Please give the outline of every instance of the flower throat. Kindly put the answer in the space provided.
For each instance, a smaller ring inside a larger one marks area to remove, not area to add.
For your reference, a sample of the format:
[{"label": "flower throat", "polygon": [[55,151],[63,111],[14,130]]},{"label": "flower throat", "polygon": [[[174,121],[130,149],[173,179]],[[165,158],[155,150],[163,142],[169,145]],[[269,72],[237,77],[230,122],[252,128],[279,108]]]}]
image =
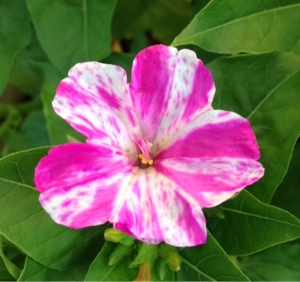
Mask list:
[{"label": "flower throat", "polygon": [[137,148],[138,154],[138,165],[140,168],[145,169],[152,165],[153,165],[153,160],[151,157],[151,151],[152,143],[151,143],[146,139],[139,136],[135,136],[135,143]]}]

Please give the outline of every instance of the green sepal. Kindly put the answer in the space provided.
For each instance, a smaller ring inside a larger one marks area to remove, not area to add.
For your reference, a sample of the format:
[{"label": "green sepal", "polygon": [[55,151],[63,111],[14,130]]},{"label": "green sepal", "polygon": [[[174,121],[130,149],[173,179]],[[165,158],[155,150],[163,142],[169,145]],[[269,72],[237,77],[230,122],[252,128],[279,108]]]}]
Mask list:
[{"label": "green sepal", "polygon": [[148,263],[149,263],[152,268],[153,266],[155,261],[158,256],[158,245],[152,245],[144,243],[143,243],[139,249],[138,254],[129,266],[131,268],[136,267],[143,264]]},{"label": "green sepal", "polygon": [[122,244],[118,244],[116,248],[110,256],[108,265],[109,264],[111,266],[119,262],[124,258],[132,253],[133,249],[132,247],[123,245]]}]

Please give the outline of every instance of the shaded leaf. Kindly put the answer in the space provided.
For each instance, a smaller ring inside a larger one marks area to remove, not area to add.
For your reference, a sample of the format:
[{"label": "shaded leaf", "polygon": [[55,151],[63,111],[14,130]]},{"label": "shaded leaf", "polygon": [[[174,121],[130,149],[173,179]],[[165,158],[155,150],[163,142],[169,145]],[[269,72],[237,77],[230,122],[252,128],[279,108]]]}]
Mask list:
[{"label": "shaded leaf", "polygon": [[58,69],[64,74],[74,65],[79,62],[84,61],[100,60],[109,55],[110,51],[111,37],[110,32],[112,16],[117,0],[75,0],[71,1],[51,0],[27,0],[26,3],[36,30],[39,42],[49,58]]},{"label": "shaded leaf", "polygon": [[11,155],[3,158],[0,161],[0,231],[4,236],[30,256],[39,262],[49,267],[59,269],[64,269],[72,264],[79,263],[82,259],[85,263],[93,259],[103,242],[103,233],[105,226],[101,226],[79,230],[68,229],[55,223],[43,209],[38,200],[39,193],[36,190],[33,182],[34,170],[39,160],[46,155],[49,148],[44,148],[46,147],[17,153]]},{"label": "shaded leaf", "polygon": [[19,279],[21,281],[83,281],[85,276],[88,269],[88,265],[73,265],[69,268],[65,270],[61,271],[49,268],[39,263],[32,259],[29,256],[26,260],[24,268]]},{"label": "shaded leaf", "polygon": [[300,143],[299,140],[294,149],[293,154],[288,171],[283,181],[278,188],[272,200],[271,204],[287,210],[300,219],[299,198],[300,200],[300,175],[299,171],[300,149]]},{"label": "shaded leaf", "polygon": [[213,102],[214,108],[228,110],[236,112],[244,117],[249,119],[256,135],[261,153],[261,157],[260,161],[263,165],[265,169],[265,176],[251,187],[251,191],[256,197],[265,202],[269,202],[276,189],[282,180],[287,170],[293,149],[296,141],[300,133],[300,100],[299,96],[300,82],[300,62],[299,58],[291,54],[284,54],[275,52],[258,55],[251,55],[221,58],[209,64],[208,67],[212,70],[217,89],[216,96]]},{"label": "shaded leaf", "polygon": [[191,7],[187,0],[174,0],[170,1],[160,0],[146,0],[142,1],[138,0],[120,0],[117,5],[113,19],[112,29],[113,37],[118,40],[124,38],[133,38],[147,31],[151,31],[155,38],[165,44],[170,44],[174,38],[188,23],[191,17]]},{"label": "shaded leaf", "polygon": [[27,44],[30,38],[29,20],[28,19],[26,7],[24,1],[12,0],[2,0],[0,3],[0,43],[1,41],[0,48],[0,95],[3,91],[9,76],[9,73],[13,63],[14,59],[20,50],[22,50]]},{"label": "shaded leaf", "polygon": [[244,189],[235,199],[226,202],[222,206],[225,218],[221,219],[214,217],[209,219],[209,227],[216,239],[229,255],[248,255],[278,244],[296,239],[300,237],[300,221],[292,215],[286,211],[276,207],[262,203]]},{"label": "shaded leaf", "polygon": [[300,246],[295,244],[283,244],[269,249],[262,252],[243,259],[239,264],[240,267],[245,274],[249,277],[251,281],[300,281]]},{"label": "shaded leaf", "polygon": [[26,144],[27,149],[29,149],[37,147],[46,146],[50,145],[50,142],[47,129],[46,126],[46,121],[44,115],[42,111],[32,111],[26,118],[24,122],[22,128],[22,132],[26,133],[27,145]]},{"label": "shaded leaf", "polygon": [[196,247],[184,248],[180,254],[182,259],[181,270],[175,273],[176,277],[176,281],[248,281],[247,277],[238,269],[211,234],[208,233],[208,239],[206,244]]},{"label": "shaded leaf", "polygon": [[300,11],[300,0],[262,0],[241,1],[239,0],[213,0],[201,11],[196,15],[192,21],[173,41],[174,46],[190,44],[194,44],[209,51],[219,53],[237,53],[241,52],[258,53],[269,51],[278,50],[300,54],[300,40],[299,31],[300,19],[299,15]]}]

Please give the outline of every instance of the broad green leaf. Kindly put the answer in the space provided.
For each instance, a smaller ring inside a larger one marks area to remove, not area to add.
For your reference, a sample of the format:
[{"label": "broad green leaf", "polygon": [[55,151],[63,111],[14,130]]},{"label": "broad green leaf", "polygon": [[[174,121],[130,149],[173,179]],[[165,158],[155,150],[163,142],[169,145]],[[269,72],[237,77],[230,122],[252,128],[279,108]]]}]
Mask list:
[{"label": "broad green leaf", "polygon": [[100,252],[91,265],[87,274],[85,281],[131,281],[136,278],[138,272],[138,268],[129,268],[129,264],[133,258],[129,257],[124,258],[120,263],[111,266],[108,264],[109,258],[111,254],[117,246],[116,243],[106,242]]},{"label": "broad green leaf", "polygon": [[258,254],[253,255],[249,257],[243,258],[239,265],[242,271],[249,277],[251,281],[300,281],[300,267],[299,269],[300,262],[300,245],[294,244],[283,244],[269,249],[262,252]]},{"label": "broad green leaf", "polygon": [[272,199],[272,205],[274,205],[287,210],[300,219],[299,198],[300,200],[300,175],[299,171],[300,149],[300,142],[298,141],[295,147],[288,171],[283,181],[278,188]]},{"label": "broad green leaf", "polygon": [[212,0],[204,9],[198,13],[192,21],[175,39],[172,44],[176,46],[190,44],[194,44],[209,51],[219,53],[237,53],[241,52],[260,53],[269,51],[278,50],[300,54],[300,38],[299,31],[300,19],[299,15],[300,11],[300,0],[253,0],[249,1],[233,0]]},{"label": "broad green leaf", "polygon": [[57,270],[48,268],[32,259],[29,256],[26,260],[24,268],[18,281],[83,281],[88,269],[88,265],[73,265],[67,269],[62,271]]},{"label": "broad green leaf", "polygon": [[49,148],[46,147],[17,153],[5,157],[0,160],[0,233],[34,259],[39,262],[51,268],[64,269],[71,265],[84,261],[86,263],[94,257],[101,246],[103,241],[103,231],[106,226],[101,226],[79,230],[70,229],[55,223],[43,209],[38,200],[39,192],[35,189],[33,181],[34,175],[34,170],[39,160],[46,155]]},{"label": "broad green leaf", "polygon": [[296,239],[300,237],[300,221],[295,217],[286,211],[276,207],[263,203],[258,200],[248,192],[244,190],[235,198],[226,202],[222,206],[225,218],[222,219],[214,217],[209,219],[209,227],[217,240],[229,255],[246,255],[254,253],[275,245]]},{"label": "broad green leaf", "polygon": [[196,247],[184,248],[180,254],[182,258],[181,270],[175,273],[176,277],[176,281],[248,281],[247,277],[240,271],[220,246],[209,232],[207,242],[203,245]]},{"label": "broad green leaf", "polygon": [[24,1],[14,0],[2,0],[0,3],[0,57],[0,95],[1,95],[8,79],[10,70],[12,66],[14,59],[20,50],[24,48],[28,42],[30,38],[30,33],[29,22],[26,7]]},{"label": "broad green leaf", "polygon": [[112,16],[117,0],[74,0],[70,1],[64,0],[27,0],[26,2],[40,43],[49,58],[58,69],[64,74],[74,65],[79,62],[84,61],[100,60],[109,55],[110,51],[111,37],[110,32]]},{"label": "broad green leaf", "polygon": [[52,102],[55,95],[57,86],[61,79],[63,79],[62,75],[53,67],[49,66],[49,67],[45,69],[45,79],[43,87],[41,92],[41,96],[44,108],[44,113],[46,120],[50,141],[52,145],[67,143],[68,141],[68,136],[72,137],[78,140],[83,141],[84,137],[77,132],[66,122],[59,116],[55,113],[52,106]]},{"label": "broad green leaf", "polygon": [[263,165],[265,169],[265,174],[263,178],[249,189],[256,197],[265,202],[269,202],[276,189],[282,180],[287,170],[288,166],[295,143],[300,133],[300,117],[299,113],[300,103],[299,95],[300,83],[300,58],[290,54],[284,54],[275,52],[258,55],[249,55],[223,58],[215,60],[207,66],[211,69],[216,85],[216,94],[213,104],[214,108],[228,110],[238,113],[244,117],[249,119],[255,132],[261,153],[261,157],[260,161]]}]

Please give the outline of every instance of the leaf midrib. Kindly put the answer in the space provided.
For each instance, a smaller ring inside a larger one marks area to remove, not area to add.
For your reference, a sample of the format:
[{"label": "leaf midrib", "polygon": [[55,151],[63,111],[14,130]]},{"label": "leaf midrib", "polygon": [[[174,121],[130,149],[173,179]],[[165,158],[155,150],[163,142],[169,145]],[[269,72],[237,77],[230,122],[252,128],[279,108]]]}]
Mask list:
[{"label": "leaf midrib", "polygon": [[[194,35],[186,36],[183,40],[179,40],[177,41],[175,37],[175,39],[171,45],[176,46],[174,43],[177,44],[183,41],[199,36],[200,34],[204,34],[209,32],[220,28],[224,28],[224,27],[249,18],[253,17],[266,13],[273,12],[286,9],[294,9],[296,5],[297,6],[300,6],[300,2],[296,4],[288,5],[283,7],[279,7],[271,9],[265,10],[255,13],[236,19],[233,20],[220,25],[215,26],[199,32],[195,33],[192,34]],[[202,11],[204,11],[210,6],[208,6]]]},{"label": "leaf midrib", "polygon": [[[283,221],[276,219],[259,215],[255,214],[253,214],[239,210],[234,209],[226,207],[222,207],[222,209],[227,211],[243,215],[253,217],[276,222],[283,224],[289,225],[293,227],[300,228],[300,222],[299,225],[296,225],[289,222]],[[291,214],[288,215],[292,216]],[[280,211],[282,211],[281,209]]]}]

